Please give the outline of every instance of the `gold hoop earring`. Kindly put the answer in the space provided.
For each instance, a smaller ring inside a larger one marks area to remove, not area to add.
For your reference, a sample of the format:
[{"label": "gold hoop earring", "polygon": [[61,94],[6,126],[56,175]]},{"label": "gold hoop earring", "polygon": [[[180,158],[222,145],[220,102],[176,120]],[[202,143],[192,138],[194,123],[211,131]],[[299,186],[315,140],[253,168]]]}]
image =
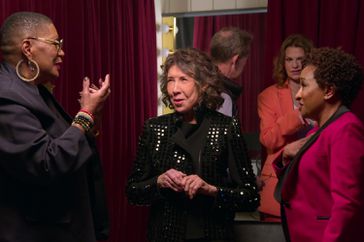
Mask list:
[{"label": "gold hoop earring", "polygon": [[36,61],[29,59],[28,62],[28,67],[29,67],[31,72],[36,72],[33,78],[27,78],[21,75],[20,70],[19,71],[20,65],[25,61],[22,59],[17,63],[16,68],[16,73],[18,77],[22,80],[26,82],[31,82],[38,78],[40,71],[39,66]]}]

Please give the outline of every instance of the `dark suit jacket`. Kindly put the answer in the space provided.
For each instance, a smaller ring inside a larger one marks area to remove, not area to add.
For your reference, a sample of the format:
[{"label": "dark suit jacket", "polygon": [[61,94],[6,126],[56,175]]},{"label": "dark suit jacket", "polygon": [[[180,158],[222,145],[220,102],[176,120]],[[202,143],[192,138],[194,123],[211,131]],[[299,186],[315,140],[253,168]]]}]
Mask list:
[{"label": "dark suit jacket", "polygon": [[[146,122],[139,143],[137,157],[131,174],[128,180],[127,191],[128,198],[131,203],[141,205],[151,205],[148,234],[150,241],[167,242],[179,242],[185,240],[188,217],[192,215],[202,221],[204,237],[213,240],[230,239],[233,234],[232,225],[235,211],[253,211],[257,208],[259,201],[254,175],[250,161],[248,157],[237,120],[214,111],[206,109],[202,114],[198,130],[203,138],[200,144],[196,145],[185,137],[179,128],[180,124],[179,115],[175,113],[153,118]],[[219,188],[216,198],[199,195],[192,200],[188,199],[184,193],[176,193],[169,189],[158,189],[157,184],[158,176],[172,167],[187,174],[197,174],[207,182]]]},{"label": "dark suit jacket", "polygon": [[34,86],[19,79],[16,75],[14,68],[3,62],[0,67],[0,231],[0,242],[78,242],[83,241],[92,242],[96,241],[95,232],[100,236],[107,236],[107,221],[96,217],[99,214],[103,214],[102,218],[107,218],[103,194],[99,196],[99,192],[103,193],[103,184],[101,179],[99,158],[94,145],[94,141],[87,137],[78,129],[70,125],[71,119],[42,85]]}]

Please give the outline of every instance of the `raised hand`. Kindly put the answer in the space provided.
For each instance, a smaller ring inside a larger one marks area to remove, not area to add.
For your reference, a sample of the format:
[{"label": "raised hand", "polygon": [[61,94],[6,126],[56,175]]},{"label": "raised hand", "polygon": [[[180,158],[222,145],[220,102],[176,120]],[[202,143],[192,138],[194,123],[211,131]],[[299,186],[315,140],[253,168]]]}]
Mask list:
[{"label": "raised hand", "polygon": [[90,79],[87,77],[84,78],[83,83],[83,88],[81,92],[80,93],[80,98],[79,102],[80,102],[81,109],[85,110],[93,114],[98,114],[101,110],[103,106],[103,104],[109,95],[111,91],[110,88],[110,76],[108,73],[103,81],[100,77],[99,82],[99,86],[93,85],[95,84],[90,84]]}]

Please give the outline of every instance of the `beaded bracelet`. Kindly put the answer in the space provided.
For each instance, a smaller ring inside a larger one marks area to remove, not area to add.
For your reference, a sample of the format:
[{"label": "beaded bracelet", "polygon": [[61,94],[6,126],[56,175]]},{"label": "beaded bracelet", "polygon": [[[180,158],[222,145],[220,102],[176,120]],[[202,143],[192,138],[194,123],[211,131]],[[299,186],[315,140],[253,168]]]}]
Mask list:
[{"label": "beaded bracelet", "polygon": [[85,120],[79,117],[75,117],[72,123],[73,124],[77,124],[81,126],[85,131],[86,133],[90,131],[92,129],[93,125],[92,123],[85,119]]},{"label": "beaded bracelet", "polygon": [[88,114],[93,120],[95,119],[94,115],[90,112],[84,109],[81,109],[79,112]]},{"label": "beaded bracelet", "polygon": [[77,116],[81,116],[89,120],[93,123],[94,123],[94,118],[90,115],[89,114],[82,111],[79,111],[77,114]]},{"label": "beaded bracelet", "polygon": [[90,131],[93,127],[94,125],[94,121],[90,115],[86,113],[86,116],[84,112],[78,112],[74,119],[73,120],[72,124],[77,124],[81,126],[84,130],[86,133]]}]

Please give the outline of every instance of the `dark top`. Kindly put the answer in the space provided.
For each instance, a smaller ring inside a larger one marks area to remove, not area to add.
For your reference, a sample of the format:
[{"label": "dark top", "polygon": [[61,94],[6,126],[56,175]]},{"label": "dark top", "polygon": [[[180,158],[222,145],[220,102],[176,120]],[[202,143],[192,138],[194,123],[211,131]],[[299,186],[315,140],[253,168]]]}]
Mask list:
[{"label": "dark top", "polygon": [[103,183],[99,157],[95,145],[94,137],[88,137],[77,128],[69,125],[72,120],[43,85],[36,86],[25,82],[18,78],[13,67],[3,62],[0,66],[0,215],[0,242],[78,242],[83,241],[94,242],[98,239],[105,239],[108,235],[108,223],[104,197]]},{"label": "dark top", "polygon": [[[191,152],[191,156],[193,164],[193,173],[200,175],[199,160],[199,150],[201,149],[201,145],[203,141],[203,137],[207,135],[200,130],[202,129],[198,129],[200,124],[193,124],[182,122],[180,128],[189,146]],[[204,238],[204,224],[203,217],[199,208],[201,205],[193,203],[190,203],[188,209],[188,214],[186,230],[186,239],[191,239]]]}]

